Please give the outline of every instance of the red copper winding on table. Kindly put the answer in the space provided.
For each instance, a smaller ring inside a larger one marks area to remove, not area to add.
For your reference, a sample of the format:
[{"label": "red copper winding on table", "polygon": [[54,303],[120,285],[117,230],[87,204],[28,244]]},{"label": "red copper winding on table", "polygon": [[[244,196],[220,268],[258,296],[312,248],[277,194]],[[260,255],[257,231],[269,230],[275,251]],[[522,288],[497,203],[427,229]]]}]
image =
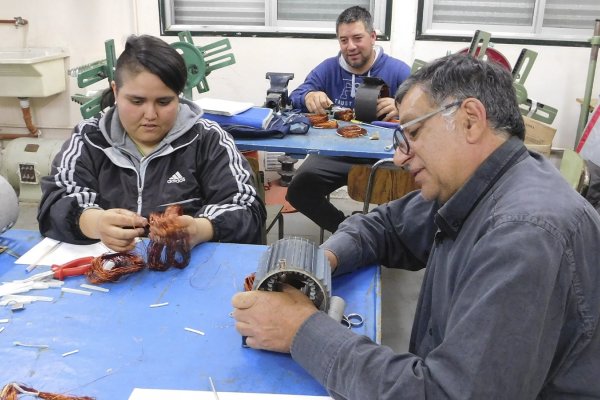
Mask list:
[{"label": "red copper winding on table", "polygon": [[328,120],[328,121],[320,123],[315,124],[312,126],[316,128],[327,129],[334,129],[338,127],[338,124],[336,120]]},{"label": "red copper winding on table", "polygon": [[90,283],[95,284],[118,281],[122,276],[137,272],[145,268],[145,263],[143,258],[133,253],[112,253],[102,255],[93,259],[91,268],[86,273],[86,277]]},{"label": "red copper winding on table", "polygon": [[314,128],[329,129],[334,129],[338,127],[337,121],[333,120],[329,120],[327,114],[306,114],[307,118],[309,119],[310,123]]},{"label": "red copper winding on table", "polygon": [[164,271],[173,266],[181,269],[186,267],[189,263],[191,255],[188,236],[182,226],[176,222],[176,218],[184,213],[180,205],[172,205],[167,207],[164,213],[152,213],[149,219],[151,236],[151,240],[148,248],[147,259],[148,268],[152,270]]},{"label": "red copper winding on table", "polygon": [[306,115],[309,120],[311,125],[313,126],[316,124],[323,123],[328,121],[328,117],[327,114],[306,114]]},{"label": "red copper winding on table", "polygon": [[351,109],[342,109],[344,110],[339,110],[335,112],[334,113],[334,118],[338,120],[347,121],[347,122],[352,120],[353,118],[354,120],[354,111]]},{"label": "red copper winding on table", "polygon": [[29,396],[34,396],[41,399],[52,400],[94,400],[94,397],[82,396],[71,396],[46,392],[41,392],[29,387],[22,385],[24,384],[10,383],[5,385],[0,392],[0,400],[17,400],[22,395]]},{"label": "red copper winding on table", "polygon": [[256,274],[257,273],[253,272],[247,276],[246,277],[244,280],[244,291],[250,291],[253,289],[253,285],[255,280],[255,276]]},{"label": "red copper winding on table", "polygon": [[337,129],[337,133],[341,136],[345,137],[346,138],[355,138],[366,134],[366,130],[363,128],[359,126],[355,125],[348,125]]}]

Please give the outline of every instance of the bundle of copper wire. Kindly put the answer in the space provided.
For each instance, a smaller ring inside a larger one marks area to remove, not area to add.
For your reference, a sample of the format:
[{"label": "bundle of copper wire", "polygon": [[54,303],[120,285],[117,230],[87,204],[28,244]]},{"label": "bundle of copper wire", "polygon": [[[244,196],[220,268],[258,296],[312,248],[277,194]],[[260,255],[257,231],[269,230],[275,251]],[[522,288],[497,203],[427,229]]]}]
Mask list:
[{"label": "bundle of copper wire", "polygon": [[191,250],[187,233],[181,225],[177,223],[177,217],[183,215],[183,210],[181,206],[177,205],[172,205],[167,207],[164,213],[152,213],[149,219],[151,238],[148,248],[147,259],[148,268],[152,270],[164,271],[172,266],[181,269],[186,267],[189,263],[191,256]]},{"label": "bundle of copper wire", "polygon": [[337,121],[333,120],[329,120],[328,114],[306,114],[309,120],[311,125],[316,128],[329,129],[334,129],[338,127]]},{"label": "bundle of copper wire", "polygon": [[250,291],[253,289],[253,285],[255,280],[255,274],[254,272],[250,274],[244,279],[244,291]]},{"label": "bundle of copper wire", "polygon": [[328,121],[328,115],[326,114],[306,114],[306,115],[309,120],[311,125],[314,126],[317,124],[324,123]]},{"label": "bundle of copper wire", "polygon": [[354,117],[354,111],[351,109],[342,109],[344,110],[339,110],[334,112],[334,118],[338,120],[346,121],[350,121],[355,118]]},{"label": "bundle of copper wire", "polygon": [[355,125],[348,125],[337,129],[337,133],[341,136],[345,137],[346,138],[355,138],[366,134],[367,131],[363,128],[359,126]]},{"label": "bundle of copper wire", "polygon": [[313,125],[315,128],[328,129],[334,129],[338,127],[338,124],[336,120],[329,120],[327,121],[322,123],[318,123]]},{"label": "bundle of copper wire", "polygon": [[76,396],[71,396],[46,392],[41,392],[29,387],[22,385],[24,384],[10,383],[5,385],[0,392],[0,400],[16,400],[20,397],[27,397],[31,398],[32,396],[37,398],[49,400],[94,400],[94,397],[82,396],[84,397]]},{"label": "bundle of copper wire", "polygon": [[91,268],[86,272],[86,276],[89,282],[95,284],[118,281],[122,276],[137,272],[145,268],[145,263],[142,257],[133,253],[110,253],[108,254],[104,254],[93,259]]}]

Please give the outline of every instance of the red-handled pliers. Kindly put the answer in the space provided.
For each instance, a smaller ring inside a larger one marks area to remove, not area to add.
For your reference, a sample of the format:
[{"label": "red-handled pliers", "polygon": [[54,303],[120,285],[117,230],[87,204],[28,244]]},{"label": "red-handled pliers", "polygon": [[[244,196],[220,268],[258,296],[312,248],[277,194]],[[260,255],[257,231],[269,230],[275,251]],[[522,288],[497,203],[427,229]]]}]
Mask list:
[{"label": "red-handled pliers", "polygon": [[51,269],[54,273],[54,277],[60,280],[64,280],[65,277],[74,276],[84,275],[92,266],[92,262],[95,257],[90,256],[76,259],[61,265],[52,265]]}]

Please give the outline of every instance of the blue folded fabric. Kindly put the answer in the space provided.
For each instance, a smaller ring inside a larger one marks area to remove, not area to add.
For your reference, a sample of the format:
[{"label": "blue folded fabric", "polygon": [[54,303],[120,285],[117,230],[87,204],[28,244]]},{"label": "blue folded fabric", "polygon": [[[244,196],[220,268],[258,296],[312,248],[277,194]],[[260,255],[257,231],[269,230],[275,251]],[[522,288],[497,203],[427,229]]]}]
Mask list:
[{"label": "blue folded fabric", "polygon": [[221,123],[220,126],[235,138],[282,138],[289,134],[306,134],[310,127],[310,121],[305,115],[292,111],[275,114],[267,126],[263,129],[241,124],[233,124]]}]

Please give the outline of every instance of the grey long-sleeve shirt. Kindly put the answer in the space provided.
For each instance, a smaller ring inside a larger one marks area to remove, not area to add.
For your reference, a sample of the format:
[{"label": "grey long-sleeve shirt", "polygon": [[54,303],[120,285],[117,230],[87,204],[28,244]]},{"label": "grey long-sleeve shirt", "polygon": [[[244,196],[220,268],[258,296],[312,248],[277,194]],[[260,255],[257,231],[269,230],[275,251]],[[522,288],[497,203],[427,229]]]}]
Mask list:
[{"label": "grey long-sleeve shirt", "polygon": [[600,399],[600,335],[598,324],[600,308],[600,218],[596,211],[562,179],[555,167],[539,155],[528,154],[519,139],[511,139],[490,156],[463,187],[441,209],[425,201],[418,192],[378,208],[369,215],[349,218],[323,247],[333,250],[340,260],[339,274],[376,261],[394,267],[415,269],[426,263],[426,270],[413,328],[409,353],[401,354],[348,331],[322,313],[317,313],[307,320],[295,337],[291,352],[294,359],[327,388],[335,399]]}]

